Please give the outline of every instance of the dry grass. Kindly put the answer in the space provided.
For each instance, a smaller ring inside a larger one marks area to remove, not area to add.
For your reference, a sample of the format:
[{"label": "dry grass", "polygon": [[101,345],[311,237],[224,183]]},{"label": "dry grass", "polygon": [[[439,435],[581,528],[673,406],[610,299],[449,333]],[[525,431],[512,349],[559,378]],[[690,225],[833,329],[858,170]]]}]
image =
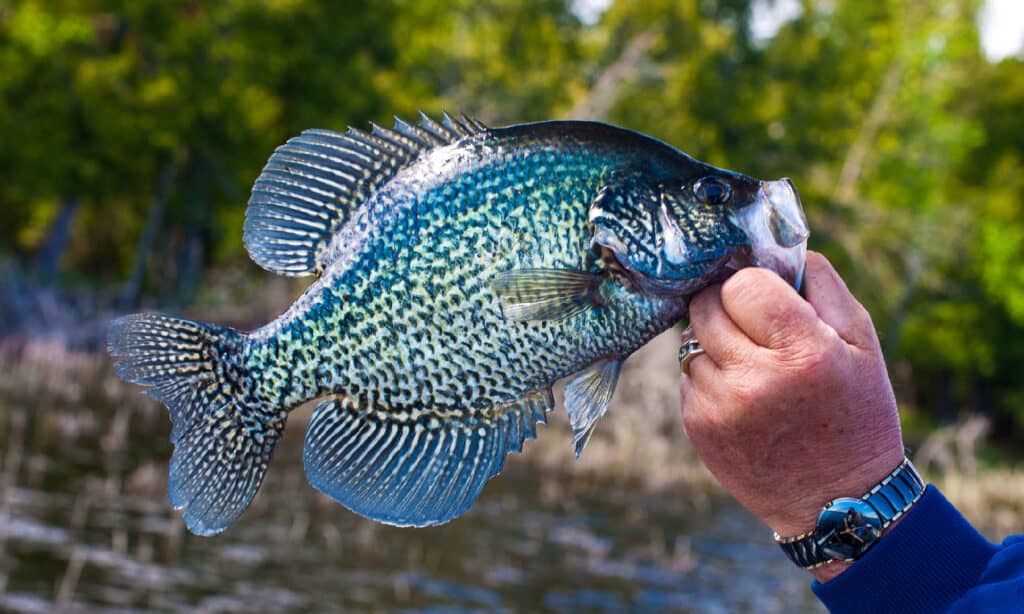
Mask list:
[{"label": "dry grass", "polygon": [[[68,470],[59,466],[80,456],[100,465],[102,491],[109,495],[128,494],[163,501],[165,466],[171,447],[165,440],[169,427],[163,408],[114,376],[106,355],[68,351],[59,340],[22,342],[0,347],[0,439],[3,443],[1,480],[30,488],[42,487],[47,475]],[[522,455],[509,462],[509,471],[526,470],[540,476],[541,490],[557,497],[567,488],[589,492],[629,484],[629,492],[644,492],[705,510],[713,499],[725,496],[701,463],[684,436],[679,411],[676,356],[679,333],[671,331],[653,341],[628,361],[611,408],[579,461],[573,459],[570,430],[563,410],[556,410],[537,441],[529,443]],[[983,443],[987,424],[977,419],[934,433],[914,455],[915,462],[973,522],[994,537],[1024,530],[1024,470],[1014,466],[980,467],[977,461],[977,448]],[[301,433],[306,412],[298,412],[288,430]],[[144,455],[135,450],[139,440],[149,441]]]},{"label": "dry grass", "polygon": [[987,467],[980,464],[978,451],[989,431],[989,422],[985,417],[975,415],[956,425],[939,429],[929,436],[914,455],[914,463],[959,509],[966,517],[991,538],[999,540],[1006,535],[1024,532],[1024,468],[1016,464]]}]

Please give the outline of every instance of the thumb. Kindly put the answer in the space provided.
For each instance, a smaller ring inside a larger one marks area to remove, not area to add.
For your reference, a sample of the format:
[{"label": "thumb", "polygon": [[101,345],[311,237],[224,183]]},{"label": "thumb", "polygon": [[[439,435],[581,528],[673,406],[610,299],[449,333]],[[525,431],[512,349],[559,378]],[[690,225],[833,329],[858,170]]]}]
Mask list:
[{"label": "thumb", "polygon": [[797,293],[795,289],[773,272],[765,269],[751,267],[738,271],[723,284],[721,294],[723,308],[739,328],[757,345],[772,349],[782,349],[807,336],[817,329],[821,324],[815,309]]}]

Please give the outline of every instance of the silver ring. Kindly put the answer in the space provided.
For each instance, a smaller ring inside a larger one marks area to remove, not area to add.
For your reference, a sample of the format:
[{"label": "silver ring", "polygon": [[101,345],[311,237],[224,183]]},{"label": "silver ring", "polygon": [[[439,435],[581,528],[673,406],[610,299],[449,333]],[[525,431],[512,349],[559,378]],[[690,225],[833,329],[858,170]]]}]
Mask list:
[{"label": "silver ring", "polygon": [[689,377],[689,367],[691,362],[697,357],[705,353],[705,351],[700,345],[699,341],[694,340],[686,343],[680,348],[679,354],[680,370]]}]

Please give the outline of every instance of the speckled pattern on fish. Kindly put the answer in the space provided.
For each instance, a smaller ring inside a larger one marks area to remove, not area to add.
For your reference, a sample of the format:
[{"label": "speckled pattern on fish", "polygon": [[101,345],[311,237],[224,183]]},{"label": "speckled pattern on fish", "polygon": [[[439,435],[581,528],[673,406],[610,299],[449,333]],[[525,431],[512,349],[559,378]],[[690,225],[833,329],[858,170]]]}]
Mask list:
[{"label": "speckled pattern on fish", "polygon": [[256,262],[285,275],[320,275],[285,314],[250,334],[153,313],[128,316],[111,325],[110,344],[121,377],[150,387],[149,393],[169,406],[174,423],[170,497],[194,533],[215,535],[242,513],[257,490],[290,408],[324,396],[307,428],[304,459],[310,483],[358,513],[390,524],[420,526],[449,521],[468,509],[510,451],[519,451],[553,405],[552,384],[576,373],[565,392],[578,456],[611,399],[622,361],[650,339],[685,317],[689,296],[741,266],[755,264],[765,241],[741,213],[766,204],[765,182],[708,166],[655,139],[608,125],[589,122],[545,122],[492,129],[471,118],[446,116],[441,124],[424,117],[418,126],[399,121],[394,130],[307,131],[277,150],[255,184],[245,227],[246,245]]}]

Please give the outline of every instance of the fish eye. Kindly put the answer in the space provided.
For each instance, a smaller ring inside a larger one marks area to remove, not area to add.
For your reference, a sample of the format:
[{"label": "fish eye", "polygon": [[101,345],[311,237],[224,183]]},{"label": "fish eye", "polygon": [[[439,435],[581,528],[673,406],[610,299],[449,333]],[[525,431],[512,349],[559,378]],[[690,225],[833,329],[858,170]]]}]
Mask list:
[{"label": "fish eye", "polygon": [[693,192],[697,199],[704,203],[716,205],[725,203],[731,198],[732,192],[731,187],[725,181],[713,176],[708,176],[696,181],[693,186]]}]

